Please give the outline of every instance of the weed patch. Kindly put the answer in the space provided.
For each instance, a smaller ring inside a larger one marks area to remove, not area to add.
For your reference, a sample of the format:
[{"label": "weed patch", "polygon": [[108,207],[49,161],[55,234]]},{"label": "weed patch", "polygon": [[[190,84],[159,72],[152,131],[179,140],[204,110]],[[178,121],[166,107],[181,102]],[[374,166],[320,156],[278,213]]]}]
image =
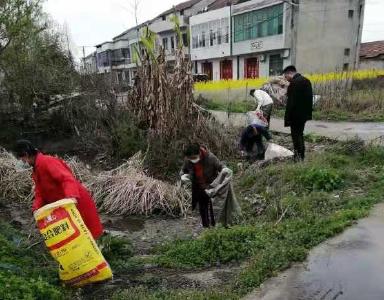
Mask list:
[{"label": "weed patch", "polygon": [[1,289],[1,299],[54,299],[64,299],[68,296],[68,292],[58,286],[58,267],[54,264],[52,259],[42,251],[36,251],[36,249],[28,249],[28,243],[26,243],[26,237],[18,231],[6,224],[0,222],[0,255],[1,259],[0,266],[0,287],[6,287]]},{"label": "weed patch", "polygon": [[[199,238],[172,242],[158,249],[156,261],[162,267],[187,269],[214,266],[220,264],[250,260],[247,265],[233,283],[233,291],[240,296],[245,294],[279,271],[289,267],[292,263],[304,260],[311,248],[339,233],[359,219],[367,215],[374,204],[380,201],[384,190],[384,172],[381,166],[384,161],[383,150],[379,147],[367,147],[355,152],[342,150],[344,144],[337,144],[323,155],[310,157],[305,164],[284,163],[279,165],[271,165],[264,169],[249,168],[236,183],[235,188],[239,193],[245,215],[244,225],[232,227],[228,229],[218,228],[205,231]],[[258,203],[262,203],[263,208],[257,217],[249,204],[243,195],[258,195]]]},{"label": "weed patch", "polygon": [[302,174],[300,178],[306,189],[310,191],[325,191],[329,192],[334,190],[340,188],[343,183],[341,176],[334,170],[330,169],[326,169],[310,168],[306,173]]}]

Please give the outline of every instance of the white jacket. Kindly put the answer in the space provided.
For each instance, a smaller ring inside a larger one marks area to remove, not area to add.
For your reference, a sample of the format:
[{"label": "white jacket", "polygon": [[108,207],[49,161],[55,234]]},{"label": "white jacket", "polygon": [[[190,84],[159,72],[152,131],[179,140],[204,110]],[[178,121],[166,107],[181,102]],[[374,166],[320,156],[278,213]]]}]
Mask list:
[{"label": "white jacket", "polygon": [[269,95],[268,93],[262,90],[255,90],[254,95],[255,101],[257,102],[258,106],[257,105],[257,110],[260,110],[261,107],[264,106],[271,104],[273,104],[273,100]]}]

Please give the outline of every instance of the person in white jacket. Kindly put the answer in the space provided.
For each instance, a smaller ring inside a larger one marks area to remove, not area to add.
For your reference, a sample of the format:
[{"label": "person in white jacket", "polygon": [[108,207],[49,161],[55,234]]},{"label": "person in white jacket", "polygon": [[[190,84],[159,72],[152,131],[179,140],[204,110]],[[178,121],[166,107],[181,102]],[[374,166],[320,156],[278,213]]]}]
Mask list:
[{"label": "person in white jacket", "polygon": [[255,90],[255,89],[250,90],[250,95],[255,98],[254,99],[257,104],[257,109],[255,110],[260,110],[262,111],[264,116],[267,120],[268,124],[268,128],[269,128],[271,115],[273,106],[273,100],[270,95],[266,92],[260,89]]}]

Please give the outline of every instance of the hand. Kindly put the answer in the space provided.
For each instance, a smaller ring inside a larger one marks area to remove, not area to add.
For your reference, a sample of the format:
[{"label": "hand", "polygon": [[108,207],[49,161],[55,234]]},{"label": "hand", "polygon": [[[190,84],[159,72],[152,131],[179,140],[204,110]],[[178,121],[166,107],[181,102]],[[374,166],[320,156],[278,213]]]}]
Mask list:
[{"label": "hand", "polygon": [[215,190],[213,189],[206,189],[205,192],[208,196],[210,198],[212,198],[213,194],[214,196]]}]

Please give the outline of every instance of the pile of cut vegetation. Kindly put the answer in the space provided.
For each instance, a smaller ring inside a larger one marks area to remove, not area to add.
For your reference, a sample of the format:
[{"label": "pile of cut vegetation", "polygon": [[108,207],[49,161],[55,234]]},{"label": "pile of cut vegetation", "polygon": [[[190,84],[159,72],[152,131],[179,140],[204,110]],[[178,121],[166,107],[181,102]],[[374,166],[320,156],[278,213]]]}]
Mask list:
[{"label": "pile of cut vegetation", "polygon": [[[149,215],[153,213],[165,214],[173,216],[184,215],[189,207],[189,195],[183,187],[175,185],[155,179],[147,175],[142,165],[142,159],[141,154],[137,154],[125,163],[113,170],[109,171],[104,171],[94,175],[87,166],[76,158],[67,158],[66,161],[73,171],[76,177],[88,187],[93,194],[95,200],[99,207],[104,211],[111,214],[126,215],[136,214],[143,215]],[[0,198],[10,203],[29,205],[33,198],[33,182],[31,178],[31,168],[24,168],[18,160],[10,153],[1,148],[0,153]]]},{"label": "pile of cut vegetation", "polygon": [[33,197],[32,185],[31,178],[31,169],[26,169],[22,167],[20,163],[12,154],[8,152],[4,149],[0,147],[0,198],[6,200],[10,202],[30,203]]}]

